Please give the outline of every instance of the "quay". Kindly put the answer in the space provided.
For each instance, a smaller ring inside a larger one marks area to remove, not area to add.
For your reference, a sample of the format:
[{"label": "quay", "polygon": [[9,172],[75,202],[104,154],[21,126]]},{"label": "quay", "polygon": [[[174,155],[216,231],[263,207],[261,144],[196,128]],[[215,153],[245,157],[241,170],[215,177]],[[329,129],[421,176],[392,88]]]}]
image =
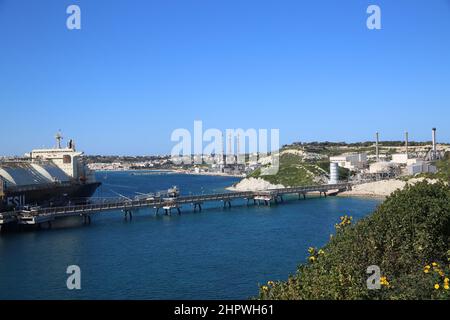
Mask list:
[{"label": "quay", "polygon": [[220,193],[171,197],[167,198],[157,197],[141,197],[138,199],[105,199],[91,203],[80,205],[70,205],[59,207],[38,208],[27,210],[6,212],[0,213],[0,227],[11,224],[26,225],[40,225],[46,222],[50,227],[52,222],[57,219],[78,216],[82,217],[84,224],[91,224],[91,215],[112,211],[121,210],[124,214],[125,219],[132,219],[134,211],[143,208],[154,208],[157,215],[162,209],[166,215],[170,215],[174,209],[180,214],[183,205],[192,205],[194,212],[202,210],[202,205],[207,202],[222,202],[224,207],[232,207],[232,200],[247,200],[247,205],[254,204],[270,206],[273,203],[277,204],[283,202],[286,195],[298,195],[298,199],[305,198],[308,193],[319,193],[320,196],[334,195],[351,189],[351,184],[347,183],[340,184],[334,184],[311,186],[277,189],[273,189],[265,191],[253,191]]}]

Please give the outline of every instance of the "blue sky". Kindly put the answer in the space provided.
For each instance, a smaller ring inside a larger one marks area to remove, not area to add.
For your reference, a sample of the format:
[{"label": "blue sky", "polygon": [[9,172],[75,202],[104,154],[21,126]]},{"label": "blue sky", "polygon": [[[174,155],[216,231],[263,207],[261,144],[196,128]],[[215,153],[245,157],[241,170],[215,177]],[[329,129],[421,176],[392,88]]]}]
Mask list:
[{"label": "blue sky", "polygon": [[[169,138],[173,130],[179,128],[192,129],[194,120],[203,120],[205,128],[280,128],[281,144],[297,141],[348,141],[371,140],[375,131],[380,131],[383,139],[400,140],[407,129],[412,140],[431,140],[431,127],[437,126],[439,140],[450,141],[450,0],[347,1],[253,0],[156,0],[149,1],[55,0],[30,1],[0,0],[0,154],[21,154],[35,147],[53,145],[53,136],[58,129],[76,140],[79,147],[90,154],[146,154],[169,153],[174,144]],[[366,29],[366,9],[371,4],[380,5],[382,12],[382,30],[375,31]],[[66,28],[66,8],[72,4],[80,5],[82,29],[71,31]]]}]

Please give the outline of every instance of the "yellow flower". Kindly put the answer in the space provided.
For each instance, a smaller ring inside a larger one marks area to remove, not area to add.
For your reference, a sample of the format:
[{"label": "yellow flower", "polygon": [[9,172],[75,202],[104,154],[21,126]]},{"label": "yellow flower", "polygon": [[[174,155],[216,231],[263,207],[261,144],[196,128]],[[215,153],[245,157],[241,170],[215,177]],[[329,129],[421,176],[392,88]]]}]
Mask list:
[{"label": "yellow flower", "polygon": [[390,285],[389,281],[388,281],[387,277],[381,277],[380,280],[380,284],[384,286],[389,287]]},{"label": "yellow flower", "polygon": [[445,278],[444,281],[444,283],[449,283],[449,278]]},{"label": "yellow flower", "polygon": [[268,284],[268,286],[273,286],[274,284],[274,282],[273,281],[269,281]]},{"label": "yellow flower", "polygon": [[315,249],[311,247],[308,249],[308,251],[311,255],[312,254],[315,252]]},{"label": "yellow flower", "polygon": [[434,288],[437,290],[441,287],[440,286],[439,284],[435,284]]},{"label": "yellow flower", "polygon": [[435,262],[433,262],[432,265],[434,267],[438,266],[439,265]]},{"label": "yellow flower", "polygon": [[308,259],[312,262],[313,262],[317,259],[313,256]]},{"label": "yellow flower", "polygon": [[324,253],[324,252],[321,248],[318,252],[319,255],[323,255]]},{"label": "yellow flower", "polygon": [[428,274],[430,272],[429,269],[424,269],[424,273]]},{"label": "yellow flower", "polygon": [[263,286],[262,289],[264,291],[268,291],[268,287],[267,286]]},{"label": "yellow flower", "polygon": [[444,287],[445,290],[449,290],[450,286],[449,288],[449,284],[445,284]]}]

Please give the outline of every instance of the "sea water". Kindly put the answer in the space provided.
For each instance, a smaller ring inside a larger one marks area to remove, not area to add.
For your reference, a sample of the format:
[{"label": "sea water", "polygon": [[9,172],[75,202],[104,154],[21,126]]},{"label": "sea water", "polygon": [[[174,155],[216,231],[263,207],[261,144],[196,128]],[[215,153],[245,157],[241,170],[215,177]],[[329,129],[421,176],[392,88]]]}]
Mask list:
[{"label": "sea water", "polygon": [[[182,215],[174,214],[170,216],[156,215],[153,208],[142,209],[134,213],[132,221],[126,221],[121,211],[96,214],[89,225],[82,225],[82,219],[77,217],[59,221],[50,229],[12,233],[5,233],[0,236],[0,299],[248,299],[258,294],[258,285],[277,280],[284,280],[296,271],[298,264],[305,262],[309,246],[321,247],[328,241],[341,215],[351,215],[357,220],[369,215],[380,202],[373,199],[331,197],[323,198],[309,196],[306,200],[290,199],[279,205],[265,206],[247,206],[245,201],[234,201],[231,209],[224,209],[221,203],[205,204],[202,213],[194,213],[192,206],[182,206]],[[99,172],[96,178],[103,183],[94,197],[134,197],[142,193],[156,192],[178,185],[183,195],[224,192],[225,188],[237,182],[238,178],[148,172],[144,174],[134,174],[130,172]],[[66,269],[72,265],[79,266],[81,271],[81,290],[69,290],[66,285],[67,278]]]}]

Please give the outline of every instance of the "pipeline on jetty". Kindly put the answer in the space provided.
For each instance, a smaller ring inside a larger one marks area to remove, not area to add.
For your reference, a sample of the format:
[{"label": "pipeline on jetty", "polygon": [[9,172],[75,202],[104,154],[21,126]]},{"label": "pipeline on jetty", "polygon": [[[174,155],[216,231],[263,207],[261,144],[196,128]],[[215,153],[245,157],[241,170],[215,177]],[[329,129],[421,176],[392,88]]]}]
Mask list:
[{"label": "pipeline on jetty", "polygon": [[329,194],[333,195],[351,189],[351,184],[345,183],[343,184],[337,184],[310,186],[278,189],[273,189],[265,191],[256,191],[234,192],[171,197],[167,198],[157,197],[142,197],[138,199],[104,199],[95,203],[91,203],[80,205],[69,205],[61,207],[36,208],[31,210],[13,211],[0,213],[0,228],[8,224],[31,225],[39,225],[43,223],[48,223],[51,227],[51,222],[57,219],[66,217],[81,216],[86,224],[91,223],[91,215],[116,210],[123,210],[126,219],[132,219],[133,211],[143,208],[154,208],[157,215],[162,210],[169,216],[174,209],[180,214],[182,205],[192,205],[195,211],[202,211],[202,205],[206,202],[223,202],[223,207],[231,207],[232,200],[242,199],[247,200],[247,203],[270,205],[273,203],[278,203],[283,202],[283,196],[296,194],[300,197],[306,198],[306,194],[315,192],[325,196]]}]

